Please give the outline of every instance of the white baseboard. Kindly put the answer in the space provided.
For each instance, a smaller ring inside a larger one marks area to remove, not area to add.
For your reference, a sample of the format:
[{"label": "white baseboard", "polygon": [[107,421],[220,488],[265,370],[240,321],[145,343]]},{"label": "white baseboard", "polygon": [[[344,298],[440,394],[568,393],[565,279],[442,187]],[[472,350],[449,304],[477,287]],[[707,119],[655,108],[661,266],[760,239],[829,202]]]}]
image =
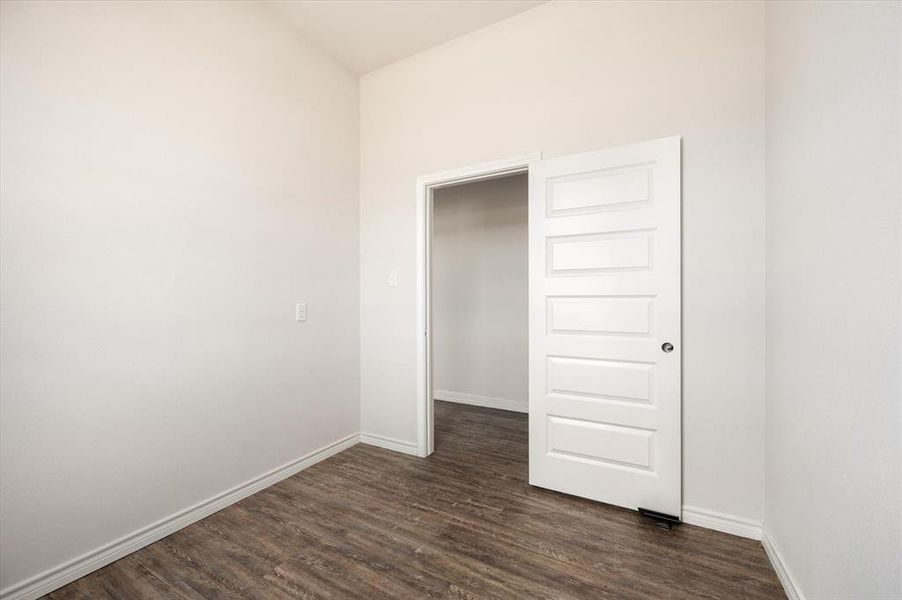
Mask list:
[{"label": "white baseboard", "polygon": [[682,518],[683,522],[689,524],[751,539],[762,540],[762,524],[752,520],[692,506],[683,505],[682,509],[683,513]]},{"label": "white baseboard", "polygon": [[780,581],[789,600],[806,600],[790,574],[785,563],[782,553],[769,532],[764,528],[761,540],[767,555]]},{"label": "white baseboard", "polygon": [[404,441],[393,438],[371,434],[360,434],[360,442],[366,444],[375,446],[394,451],[416,456],[418,452],[417,444]]},{"label": "white baseboard", "polygon": [[301,471],[360,442],[360,434],[355,434],[339,440],[224,492],[81,556],[0,591],[0,600],[33,600],[65,585],[85,575],[136,551],[257,492]]},{"label": "white baseboard", "polygon": [[747,519],[690,506],[683,506],[683,522],[694,525],[760,541],[780,581],[789,600],[806,600],[792,578],[787,568],[781,552],[765,527],[760,523]]},{"label": "white baseboard", "polygon": [[521,400],[483,396],[474,394],[444,390],[434,390],[434,398],[437,400],[471,405],[489,408],[519,412],[524,413],[528,413],[528,403],[525,399]]}]

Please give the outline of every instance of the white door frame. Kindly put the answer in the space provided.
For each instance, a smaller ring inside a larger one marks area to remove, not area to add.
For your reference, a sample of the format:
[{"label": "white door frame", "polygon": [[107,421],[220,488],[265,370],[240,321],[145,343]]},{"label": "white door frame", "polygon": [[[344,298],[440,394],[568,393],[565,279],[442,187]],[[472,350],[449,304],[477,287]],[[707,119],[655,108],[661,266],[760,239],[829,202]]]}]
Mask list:
[{"label": "white door frame", "polygon": [[439,188],[502,177],[528,171],[530,161],[542,159],[541,152],[523,156],[480,164],[418,177],[416,184],[416,218],[417,236],[416,240],[417,342],[417,455],[424,458],[434,451],[434,442],[432,362],[432,324],[431,271],[433,191]]}]

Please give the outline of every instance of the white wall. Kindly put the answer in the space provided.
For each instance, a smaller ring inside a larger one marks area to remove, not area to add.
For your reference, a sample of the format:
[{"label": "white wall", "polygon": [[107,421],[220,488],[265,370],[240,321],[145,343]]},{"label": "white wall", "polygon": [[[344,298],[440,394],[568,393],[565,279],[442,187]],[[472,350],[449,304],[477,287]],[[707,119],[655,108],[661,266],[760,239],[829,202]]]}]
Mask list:
[{"label": "white wall", "polygon": [[900,225],[900,3],[828,2],[773,3],[767,7],[767,391],[766,530],[800,592],[807,598],[902,598],[902,415],[900,411]]},{"label": "white wall", "polygon": [[526,173],[514,176],[438,189],[434,193],[432,267],[433,385],[438,399],[486,402],[496,407],[527,408],[528,388],[528,235],[527,223],[528,179]]},{"label": "white wall", "polygon": [[[243,3],[3,2],[0,14],[0,232],[2,321],[0,395],[2,573],[0,587],[5,589],[359,430],[358,235],[358,81],[259,6]],[[309,303],[309,322],[294,323],[294,304]]]},{"label": "white wall", "polygon": [[[551,157],[673,135],[683,135],[684,503],[757,521],[763,513],[764,435],[764,7],[761,3],[552,2],[362,77],[361,86],[361,226],[362,420],[367,433],[416,442],[415,180],[418,175],[541,151]],[[394,267],[400,271],[400,286],[386,287],[386,272]]]}]

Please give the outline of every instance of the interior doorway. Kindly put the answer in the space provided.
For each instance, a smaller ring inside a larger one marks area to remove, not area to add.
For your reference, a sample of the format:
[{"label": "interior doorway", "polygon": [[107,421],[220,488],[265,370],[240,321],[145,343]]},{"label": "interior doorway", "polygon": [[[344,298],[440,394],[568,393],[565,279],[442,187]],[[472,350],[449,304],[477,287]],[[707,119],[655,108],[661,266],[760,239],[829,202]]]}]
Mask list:
[{"label": "interior doorway", "polygon": [[[455,429],[477,422],[484,427],[495,419],[507,416],[511,422],[508,428],[486,429],[488,435],[499,435],[518,421],[525,437],[528,402],[528,180],[526,172],[439,188],[433,192],[431,283],[433,387],[436,415],[436,445],[440,449],[443,440],[471,435],[471,431]],[[497,415],[473,407],[514,412],[519,415]],[[523,444],[524,457],[528,448]]]},{"label": "interior doorway", "polygon": [[427,457],[434,449],[433,283],[432,265],[435,195],[441,188],[478,180],[486,180],[528,171],[528,462],[529,484],[677,520],[681,520],[682,446],[681,397],[681,138],[667,138],[548,159],[510,161],[419,179],[418,184],[418,380],[419,454]]},{"label": "interior doorway", "polygon": [[417,359],[417,387],[418,456],[426,457],[434,451],[435,391],[433,355],[433,260],[434,206],[436,193],[444,189],[479,182],[486,182],[518,175],[526,177],[530,162],[541,158],[540,153],[419,177],[417,183],[417,321],[418,354]]}]

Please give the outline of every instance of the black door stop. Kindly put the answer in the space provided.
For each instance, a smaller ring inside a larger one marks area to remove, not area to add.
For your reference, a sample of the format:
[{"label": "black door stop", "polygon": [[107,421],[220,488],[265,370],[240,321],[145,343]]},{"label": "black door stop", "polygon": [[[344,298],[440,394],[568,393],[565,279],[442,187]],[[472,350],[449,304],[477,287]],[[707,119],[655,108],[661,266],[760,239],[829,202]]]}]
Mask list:
[{"label": "black door stop", "polygon": [[671,529],[674,525],[678,525],[682,523],[681,519],[679,517],[639,507],[637,510],[642,516],[656,521],[657,526],[666,529]]}]

